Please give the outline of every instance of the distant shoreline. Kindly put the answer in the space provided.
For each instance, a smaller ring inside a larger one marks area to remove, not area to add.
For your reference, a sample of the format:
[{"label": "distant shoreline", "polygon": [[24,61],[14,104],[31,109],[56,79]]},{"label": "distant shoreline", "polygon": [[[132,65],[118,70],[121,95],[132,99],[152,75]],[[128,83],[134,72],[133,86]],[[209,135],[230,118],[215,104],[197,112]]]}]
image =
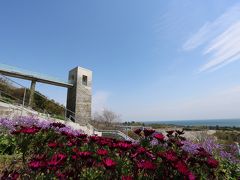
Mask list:
[{"label": "distant shoreline", "polygon": [[146,121],[142,123],[145,123],[146,125],[155,124],[174,125],[177,126],[211,126],[228,127],[240,127],[240,119],[213,119],[209,120],[177,120],[159,121]]}]

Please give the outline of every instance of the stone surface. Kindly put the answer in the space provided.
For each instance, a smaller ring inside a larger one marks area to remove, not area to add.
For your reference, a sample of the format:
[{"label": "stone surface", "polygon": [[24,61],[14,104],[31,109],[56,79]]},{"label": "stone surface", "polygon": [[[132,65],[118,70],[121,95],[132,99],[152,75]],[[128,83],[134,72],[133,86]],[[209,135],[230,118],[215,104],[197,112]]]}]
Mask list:
[{"label": "stone surface", "polygon": [[92,91],[92,71],[80,67],[76,67],[69,72],[69,76],[68,81],[71,85],[72,83],[74,87],[68,88],[67,101],[67,107],[70,111],[67,112],[67,117],[73,120],[81,125],[86,125],[91,119],[91,111]]},{"label": "stone surface", "polygon": [[29,102],[29,106],[32,107],[33,107],[34,101],[34,96],[36,84],[36,80],[32,80],[31,83],[30,91]]}]

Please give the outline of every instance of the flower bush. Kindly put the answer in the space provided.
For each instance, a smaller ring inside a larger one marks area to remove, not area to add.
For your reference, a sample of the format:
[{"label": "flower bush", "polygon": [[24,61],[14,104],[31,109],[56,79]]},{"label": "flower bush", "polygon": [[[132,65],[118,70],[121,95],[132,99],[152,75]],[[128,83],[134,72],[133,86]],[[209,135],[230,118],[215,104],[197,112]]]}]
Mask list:
[{"label": "flower bush", "polygon": [[[16,141],[16,153],[19,151],[22,157],[21,162],[23,166],[16,166],[12,165],[1,171],[1,179],[120,179],[124,180],[139,179],[187,179],[191,180],[196,179],[237,179],[239,176],[239,163],[234,168],[228,159],[221,158],[212,154],[199,145],[194,146],[191,142],[187,142],[182,135],[185,132],[179,131],[168,131],[166,136],[151,129],[138,129],[134,132],[141,138],[138,142],[124,141],[104,137],[94,136],[88,136],[82,132],[74,130],[60,123],[48,122],[41,122],[36,119],[30,118],[19,118],[14,121],[7,119],[1,119],[0,122],[1,127],[9,131],[9,135]],[[230,167],[231,165],[231,171],[223,171]],[[5,135],[8,132],[4,131]]]}]

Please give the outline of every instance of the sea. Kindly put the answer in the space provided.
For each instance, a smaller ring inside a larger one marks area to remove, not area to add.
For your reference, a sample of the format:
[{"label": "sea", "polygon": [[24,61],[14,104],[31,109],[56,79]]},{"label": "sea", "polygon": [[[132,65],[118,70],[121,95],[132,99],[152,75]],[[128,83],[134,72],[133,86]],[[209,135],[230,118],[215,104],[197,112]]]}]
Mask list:
[{"label": "sea", "polygon": [[240,127],[240,119],[212,119],[210,120],[180,120],[158,121],[147,121],[143,123],[148,124],[166,124],[171,125],[188,126],[211,126],[228,127]]}]

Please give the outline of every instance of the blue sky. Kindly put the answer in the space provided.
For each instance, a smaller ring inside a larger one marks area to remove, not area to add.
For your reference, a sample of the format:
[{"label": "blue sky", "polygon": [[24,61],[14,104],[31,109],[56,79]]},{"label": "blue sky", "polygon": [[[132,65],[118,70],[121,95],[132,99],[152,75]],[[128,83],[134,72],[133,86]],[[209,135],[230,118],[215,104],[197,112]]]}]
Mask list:
[{"label": "blue sky", "polygon": [[[189,0],[181,1],[176,0],[164,1],[123,0],[119,1],[105,0],[80,1],[76,0],[69,1],[55,0],[32,1],[28,0],[20,1],[0,1],[0,62],[6,64],[58,77],[62,79],[67,79],[68,71],[74,67],[81,66],[93,70],[93,111],[99,111],[104,108],[108,108],[121,115],[123,120],[134,121],[143,121],[189,119],[224,118],[240,118],[240,112],[240,19],[240,3],[235,0],[205,0],[193,1]],[[66,89],[49,85],[37,84],[37,90],[61,103],[65,103],[66,97]],[[28,81],[18,81],[25,85],[30,86]]]}]

